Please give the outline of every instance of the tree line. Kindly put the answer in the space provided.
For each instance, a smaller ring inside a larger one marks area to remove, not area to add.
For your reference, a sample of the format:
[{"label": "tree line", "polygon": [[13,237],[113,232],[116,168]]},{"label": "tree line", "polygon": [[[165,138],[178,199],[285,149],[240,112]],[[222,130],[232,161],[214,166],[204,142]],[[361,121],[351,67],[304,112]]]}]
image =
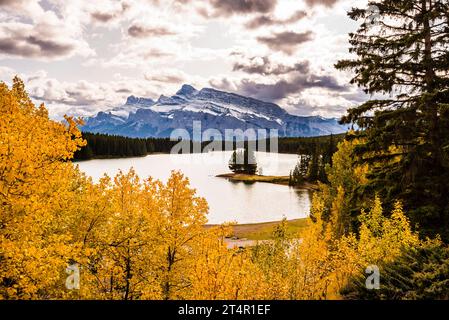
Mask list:
[{"label": "tree line", "polygon": [[[88,143],[75,153],[75,160],[86,160],[98,158],[122,158],[143,156],[154,153],[170,153],[172,149],[179,141],[172,141],[168,138],[132,138],[120,136],[96,133],[84,132],[82,134],[84,140]],[[344,135],[338,135],[336,136],[330,136],[310,138],[279,138],[278,145],[278,152],[289,154],[311,154],[316,148],[322,152],[331,139],[336,142],[343,139]],[[256,142],[259,147],[263,145],[266,146],[266,150],[270,150],[270,139]],[[201,143],[200,149],[202,150],[212,142],[207,141]],[[190,153],[194,151],[194,142],[188,141]],[[227,147],[227,143],[222,140],[221,145],[222,151]],[[237,143],[235,140],[232,145],[233,150],[237,149]],[[243,144],[248,147],[248,140]]]},{"label": "tree line", "polygon": [[120,136],[95,133],[83,132],[82,136],[86,141],[86,145],[75,153],[75,160],[87,160],[95,158],[121,158],[142,156],[156,152],[167,152],[176,144],[168,139],[154,139],[132,138]]}]

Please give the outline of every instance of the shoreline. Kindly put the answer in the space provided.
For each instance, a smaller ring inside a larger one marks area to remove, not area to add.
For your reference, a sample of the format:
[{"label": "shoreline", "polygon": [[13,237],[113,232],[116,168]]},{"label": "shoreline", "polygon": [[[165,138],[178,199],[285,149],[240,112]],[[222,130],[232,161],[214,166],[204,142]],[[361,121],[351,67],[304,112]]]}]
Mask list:
[{"label": "shoreline", "polygon": [[[275,227],[281,223],[281,221],[275,221],[271,222],[267,222],[250,224],[236,224],[231,226],[233,231],[231,236],[227,238],[227,242],[233,243],[246,242],[263,241],[270,240]],[[287,226],[287,234],[291,235],[300,233],[308,224],[308,218],[302,218],[298,219],[286,220]],[[205,225],[206,230],[207,229],[215,227],[220,226],[219,224],[211,224],[209,225]]]},{"label": "shoreline", "polygon": [[[289,186],[289,182],[290,178],[289,176],[272,176],[254,175],[244,174],[229,173],[225,174],[220,174],[215,177],[229,179],[230,181],[239,182],[255,183],[256,182],[269,183],[287,186]],[[308,182],[304,182],[303,184],[298,186],[293,186],[298,189],[302,189],[312,191],[316,191],[319,185]]]}]

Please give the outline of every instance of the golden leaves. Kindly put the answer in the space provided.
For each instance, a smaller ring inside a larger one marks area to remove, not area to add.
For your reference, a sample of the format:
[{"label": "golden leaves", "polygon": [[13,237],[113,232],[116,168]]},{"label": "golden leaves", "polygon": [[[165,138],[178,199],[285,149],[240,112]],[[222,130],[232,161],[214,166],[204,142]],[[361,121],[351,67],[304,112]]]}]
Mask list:
[{"label": "golden leaves", "polygon": [[69,158],[82,143],[79,131],[73,123],[66,126],[48,119],[48,114],[43,106],[36,108],[29,98],[20,79],[15,78],[11,90],[4,83],[0,87],[0,171],[0,243],[2,262],[0,266],[0,294],[5,298],[39,298],[58,297],[54,293],[59,284],[60,276],[64,269],[68,259],[76,248],[70,241],[72,237],[64,231],[64,225],[61,220],[62,214],[68,207],[62,203],[70,192],[68,188],[73,170],[72,165],[61,161]]},{"label": "golden leaves", "polygon": [[[228,250],[223,239],[229,232],[225,226],[208,229],[204,228],[208,207],[206,200],[197,196],[188,179],[179,172],[174,171],[166,183],[149,179],[141,180],[133,169],[126,173],[120,172],[112,179],[106,176],[95,184],[87,178],[69,161],[76,150],[86,144],[77,128],[81,122],[69,117],[65,117],[66,124],[51,121],[44,106],[37,108],[31,102],[20,79],[15,78],[12,89],[0,82],[0,298],[7,299],[315,299],[338,298],[339,291],[361,266],[395,258],[403,247],[417,245],[419,241],[398,203],[389,218],[384,216],[380,199],[376,199],[371,210],[362,216],[359,238],[347,231],[348,207],[347,193],[365,181],[367,168],[355,166],[350,156],[355,144],[343,142],[334,157],[334,166],[328,170],[331,187],[322,186],[322,192],[314,197],[311,215],[313,220],[305,231],[294,237],[286,237],[285,222],[278,227],[273,240],[245,250]],[[75,264],[80,266],[81,282],[79,291],[69,291],[65,286],[67,264]]]}]

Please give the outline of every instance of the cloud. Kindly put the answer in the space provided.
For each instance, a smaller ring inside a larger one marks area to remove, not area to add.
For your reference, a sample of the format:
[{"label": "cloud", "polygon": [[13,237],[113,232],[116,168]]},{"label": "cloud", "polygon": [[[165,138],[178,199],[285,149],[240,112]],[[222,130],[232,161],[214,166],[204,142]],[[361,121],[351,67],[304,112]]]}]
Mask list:
[{"label": "cloud", "polygon": [[282,79],[272,84],[263,84],[248,80],[243,80],[239,87],[239,91],[243,94],[259,98],[263,100],[274,101],[286,98],[289,95],[299,93],[307,89],[317,87],[332,90],[345,90],[345,88],[337,83],[336,79],[330,76],[313,76],[307,77],[299,75],[289,80]]},{"label": "cloud", "polygon": [[156,37],[160,36],[164,36],[175,35],[176,33],[163,26],[146,26],[138,24],[132,24],[128,29],[128,33],[131,37],[138,38]]},{"label": "cloud", "polygon": [[0,0],[0,7],[22,6],[27,1],[25,0]]},{"label": "cloud", "polygon": [[[47,102],[51,113],[59,115],[70,110],[77,114],[101,111],[120,104],[130,95],[153,97],[176,92],[180,83],[190,83],[199,88],[214,83],[217,88],[278,102],[283,107],[303,105],[314,112],[336,110],[347,106],[356,94],[340,84],[348,82],[349,77],[332,69],[336,61],[348,57],[347,33],[353,28],[345,12],[348,2],[333,0],[281,0],[201,0],[76,0],[70,1],[54,0],[37,1],[25,0],[0,0],[0,59],[9,59],[0,64],[24,72],[46,68],[48,74],[34,72],[23,77],[35,98]],[[0,67],[2,80],[11,78],[13,70]],[[114,78],[117,73],[127,74],[127,78]],[[64,64],[52,61],[64,60]]]},{"label": "cloud", "polygon": [[117,17],[115,13],[96,12],[91,13],[92,20],[98,21],[104,23],[108,22],[116,18]]},{"label": "cloud", "polygon": [[114,20],[120,19],[128,10],[130,7],[129,3],[124,2],[116,4],[114,7],[105,10],[103,9],[99,6],[99,8],[94,8],[90,13],[91,18],[94,22],[101,23],[108,23]]},{"label": "cloud", "polygon": [[218,80],[211,80],[210,83],[213,87],[224,90],[232,90],[244,95],[249,96],[266,101],[278,101],[287,98],[291,95],[296,95],[312,88],[320,88],[329,91],[342,92],[346,92],[350,89],[347,86],[341,85],[335,77],[328,75],[315,75],[310,72],[305,74],[296,73],[289,77],[278,79],[271,83],[264,83],[246,78],[232,83],[228,80],[224,79]]},{"label": "cloud", "polygon": [[0,66],[0,81],[5,83],[10,84],[10,82],[17,74],[15,70],[11,68],[7,67]]},{"label": "cloud", "polygon": [[316,5],[321,5],[331,8],[329,7],[333,7],[339,0],[305,0],[306,4],[311,7],[318,6]]},{"label": "cloud", "polygon": [[256,74],[265,76],[272,75],[278,76],[294,72],[299,72],[303,74],[309,73],[309,62],[305,61],[291,65],[280,64],[275,62],[271,61],[269,57],[263,57],[257,56],[246,58],[239,53],[234,53],[233,55],[238,57],[238,59],[233,65],[233,71],[241,71],[245,72],[249,74]]},{"label": "cloud", "polygon": [[182,72],[178,70],[159,70],[157,71],[153,70],[150,72],[145,72],[144,77],[147,81],[152,82],[167,83],[174,84],[185,83],[187,78],[188,80],[188,76]]},{"label": "cloud", "polygon": [[277,0],[209,0],[210,5],[213,7],[213,16],[222,16],[226,17],[232,15],[260,13],[267,13],[271,12],[275,9],[277,4]]},{"label": "cloud", "polygon": [[309,41],[313,40],[313,32],[309,31],[298,33],[290,31],[286,31],[284,32],[276,33],[271,36],[261,36],[256,39],[261,43],[267,45],[270,49],[283,52],[290,55],[294,53],[298,46]]},{"label": "cloud", "polygon": [[84,30],[80,19],[83,15],[79,13],[81,5],[73,9],[73,3],[66,3],[54,0],[48,2],[23,0],[12,1],[0,0],[0,7],[3,11],[0,15],[0,58],[9,57],[31,58],[48,61],[53,60],[58,60],[71,57],[77,55],[85,57],[96,54],[83,37]]},{"label": "cloud", "polygon": [[[32,74],[18,74],[25,82],[27,91],[32,99],[37,103],[44,102],[49,110],[53,119],[61,119],[64,114],[79,116],[90,116],[95,114],[100,111],[109,109],[125,102],[127,97],[132,94],[137,96],[148,97],[156,97],[160,93],[153,89],[148,81],[139,79],[124,77],[118,75],[112,80],[105,82],[99,82],[84,80],[74,81],[61,81],[57,79],[49,77],[46,71],[39,71]],[[0,67],[0,75],[10,77],[14,73],[12,69]]]},{"label": "cloud", "polygon": [[42,15],[44,12],[40,5],[37,2],[25,0],[0,0],[0,8],[6,11],[15,15],[30,15],[35,16]]},{"label": "cloud", "polygon": [[9,56],[16,56],[26,58],[36,58],[45,60],[58,59],[68,57],[77,54],[84,56],[88,56],[93,54],[87,43],[81,40],[74,39],[63,34],[64,30],[58,30],[57,26],[41,23],[34,25],[19,23],[0,23],[0,53]]},{"label": "cloud", "polygon": [[299,11],[295,12],[292,16],[286,19],[277,19],[270,15],[261,15],[253,19],[246,23],[246,28],[251,29],[255,29],[260,27],[278,25],[284,25],[291,24],[303,19],[303,18],[307,17],[307,13],[305,11],[299,10]]},{"label": "cloud", "polygon": [[57,120],[62,119],[64,114],[75,116],[91,116],[96,114],[100,111],[105,111],[117,106],[123,104],[130,95],[148,98],[156,98],[163,94],[171,94],[177,91],[181,83],[184,83],[188,78],[188,82],[197,85],[197,77],[190,77],[181,71],[174,69],[152,69],[145,72],[142,78],[133,78],[116,74],[108,81],[91,81],[87,80],[71,81],[62,81],[49,76],[47,72],[43,70],[28,74],[18,72],[11,68],[0,66],[0,79],[10,85],[13,77],[17,74],[24,80],[27,91],[32,99],[37,103],[44,102],[49,111],[52,118]]},{"label": "cloud", "polygon": [[328,117],[333,117],[338,118],[345,113],[347,109],[358,105],[367,99],[368,97],[360,88],[350,88],[343,92],[329,91],[319,88],[314,88],[305,91],[298,95],[284,100],[283,103],[284,107],[290,112],[294,114],[306,116],[317,115]]}]

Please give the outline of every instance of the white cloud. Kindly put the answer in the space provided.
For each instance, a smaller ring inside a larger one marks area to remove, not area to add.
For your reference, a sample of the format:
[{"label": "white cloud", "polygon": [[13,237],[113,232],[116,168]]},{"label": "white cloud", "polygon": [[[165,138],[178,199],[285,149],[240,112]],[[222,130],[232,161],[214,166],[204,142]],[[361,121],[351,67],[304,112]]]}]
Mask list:
[{"label": "white cloud", "polygon": [[[181,83],[189,83],[199,87],[211,85],[231,91],[272,99],[293,113],[331,115],[343,114],[346,108],[364,99],[358,90],[347,86],[350,74],[336,71],[333,66],[339,59],[348,57],[347,31],[354,27],[346,15],[346,9],[357,4],[355,0],[325,1],[298,0],[204,1],[180,0],[48,0],[44,1],[4,0],[0,2],[0,59],[8,62],[8,67],[0,67],[0,79],[8,81],[16,70],[27,80],[27,85],[35,98],[47,102],[50,110],[58,117],[67,110],[87,114],[120,104],[131,94],[154,98],[175,92]],[[247,24],[256,20],[270,22],[259,25],[255,22],[250,29]],[[67,70],[76,71],[63,73],[65,67],[61,60],[67,64]]]}]

